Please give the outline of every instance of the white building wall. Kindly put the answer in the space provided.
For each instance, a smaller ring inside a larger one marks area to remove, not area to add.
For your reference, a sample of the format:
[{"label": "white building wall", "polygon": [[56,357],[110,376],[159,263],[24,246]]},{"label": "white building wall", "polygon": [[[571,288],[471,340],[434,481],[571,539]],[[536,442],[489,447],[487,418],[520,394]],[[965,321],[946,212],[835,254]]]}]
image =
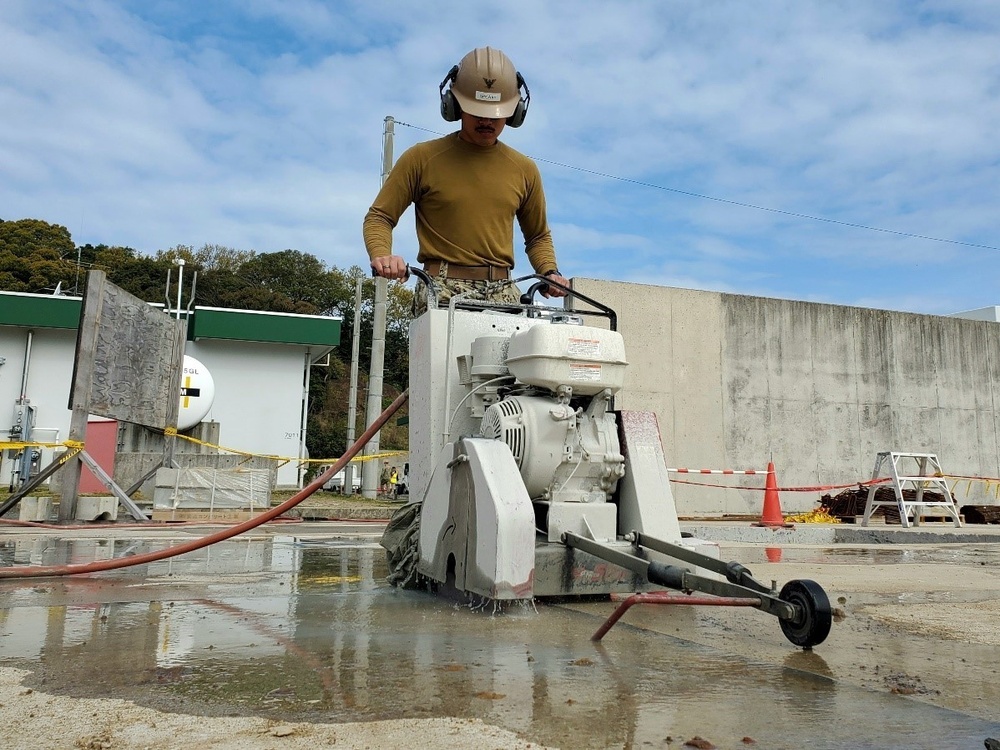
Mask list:
[{"label": "white building wall", "polygon": [[[215,401],[205,420],[220,422],[220,444],[226,447],[253,453],[276,455],[293,459],[299,458],[301,436],[301,409],[306,348],[287,345],[280,346],[218,340],[188,342],[186,353],[202,362],[212,375],[216,386]],[[277,485],[293,486],[299,481],[296,460],[291,460],[278,469]]]},{"label": "white building wall", "polygon": [[[300,448],[304,366],[308,347],[208,340],[199,342],[187,342],[186,353],[201,361],[210,371],[216,384],[216,398],[206,420],[220,422],[220,445],[237,450],[298,459]],[[26,392],[32,406],[37,407],[36,428],[53,428],[36,432],[35,439],[64,441],[68,438],[71,416],[69,404],[76,340],[76,330],[46,328],[33,331]],[[19,397],[28,329],[15,326],[0,326],[0,355],[7,360],[0,368],[0,440],[8,439],[15,403]],[[298,483],[298,468],[295,460],[290,460],[277,469],[277,486],[292,487]],[[11,477],[12,460],[3,453],[0,463],[0,483],[8,483]],[[50,462],[52,451],[48,449],[42,452],[44,465]]]},{"label": "white building wall", "polygon": [[987,306],[989,307],[954,313],[950,317],[957,317],[975,320],[983,320],[993,322],[1000,322],[1000,306]]},{"label": "white building wall", "polygon": [[[62,329],[39,329],[32,332],[28,374],[23,394],[36,409],[34,438],[38,441],[62,441],[68,437],[71,413],[68,407],[76,332]],[[0,370],[0,440],[8,440],[13,419],[14,405],[21,395],[22,378],[29,330],[23,328],[0,326],[0,356],[6,359]],[[0,483],[7,485],[12,477],[13,461],[4,450],[0,459]],[[42,449],[43,466],[51,460],[53,449]]]}]

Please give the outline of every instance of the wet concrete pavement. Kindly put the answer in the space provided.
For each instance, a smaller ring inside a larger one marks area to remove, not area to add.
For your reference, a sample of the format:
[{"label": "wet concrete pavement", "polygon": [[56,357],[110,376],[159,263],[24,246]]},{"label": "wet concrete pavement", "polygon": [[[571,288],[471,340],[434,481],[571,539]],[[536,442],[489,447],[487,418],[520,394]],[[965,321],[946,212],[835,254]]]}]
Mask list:
[{"label": "wet concrete pavement", "polygon": [[[608,602],[568,602],[483,611],[388,586],[377,526],[358,524],[303,524],[275,527],[170,560],[87,577],[0,581],[0,653],[4,665],[30,670],[25,686],[57,695],[124,698],[165,711],[211,716],[251,713],[284,721],[336,722],[414,717],[476,717],[518,733],[527,741],[563,748],[679,747],[697,735],[720,747],[743,747],[747,737],[759,748],[973,748],[1000,734],[997,647],[884,630],[862,615],[865,607],[900,595],[827,587],[849,616],[814,653],[797,651],[782,637],[776,620],[754,610],[678,607],[636,607],[597,645],[588,639],[616,606]],[[723,554],[752,566],[760,579],[804,571],[824,585],[823,569],[839,581],[846,570],[894,569],[902,580],[910,571],[966,565],[1000,569],[1000,544],[834,547],[807,545],[772,547],[732,543]],[[189,528],[151,533],[124,529],[111,538],[96,533],[19,531],[0,534],[0,564],[59,564],[147,551],[201,533]],[[964,697],[950,703],[940,692],[971,680]],[[984,593],[971,586],[957,595],[977,602]]]}]

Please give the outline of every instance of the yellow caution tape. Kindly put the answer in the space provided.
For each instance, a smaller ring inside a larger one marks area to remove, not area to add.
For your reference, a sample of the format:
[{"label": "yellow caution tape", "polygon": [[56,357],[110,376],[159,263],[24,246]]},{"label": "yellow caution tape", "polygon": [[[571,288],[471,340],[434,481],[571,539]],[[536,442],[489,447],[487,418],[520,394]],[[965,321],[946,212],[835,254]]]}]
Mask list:
[{"label": "yellow caution tape", "polygon": [[[195,444],[215,449],[220,451],[252,458],[263,458],[284,463],[293,462],[302,463],[331,464],[337,461],[340,457],[313,459],[308,459],[250,452],[223,446],[178,433],[177,427],[168,427],[163,431],[166,436],[176,437]],[[86,447],[83,441],[67,440],[60,442],[28,441],[0,441],[0,450],[20,451],[29,448],[68,448],[68,453],[60,457],[60,462],[64,461],[82,451]],[[382,451],[374,454],[352,458],[351,463],[361,463],[368,461],[406,454],[406,451]]]},{"label": "yellow caution tape", "polygon": [[[340,457],[328,458],[308,459],[304,458],[255,453],[227,447],[205,441],[179,433],[176,428],[168,428],[164,431],[164,435],[173,436],[189,442],[221,451],[250,458],[264,458],[270,460],[280,461],[284,463],[293,462],[304,464],[331,464],[337,461]],[[407,451],[385,451],[374,454],[352,458],[351,463],[359,463],[399,455],[405,455]]]},{"label": "yellow caution tape", "polygon": [[83,451],[83,447],[82,445],[78,447],[71,448],[65,453],[58,457],[56,463],[60,465],[73,458]]},{"label": "yellow caution tape", "polygon": [[8,441],[0,441],[0,450],[22,450],[26,448],[37,447],[56,448],[83,449],[84,443],[80,441],[67,440],[62,442]]}]

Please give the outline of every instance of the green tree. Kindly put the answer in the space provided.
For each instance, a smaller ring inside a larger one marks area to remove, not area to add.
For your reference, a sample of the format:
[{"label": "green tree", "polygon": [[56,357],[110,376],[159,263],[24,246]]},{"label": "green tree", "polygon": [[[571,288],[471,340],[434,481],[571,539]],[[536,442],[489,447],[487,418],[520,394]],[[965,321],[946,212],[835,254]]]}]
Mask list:
[{"label": "green tree", "polygon": [[238,273],[242,266],[257,255],[254,251],[246,251],[216,244],[206,244],[196,251],[192,246],[178,245],[171,249],[158,251],[156,255],[157,259],[163,259],[172,263],[179,258],[183,258],[187,263],[191,263],[202,272],[215,271],[224,272],[232,274]]},{"label": "green tree", "polygon": [[61,286],[65,291],[75,277],[75,249],[69,232],[65,227],[34,219],[22,219],[13,221],[0,221],[0,288],[11,291],[39,293],[51,293]]},{"label": "green tree", "polygon": [[[268,254],[208,244],[200,248],[179,244],[149,256],[125,246],[103,244],[75,246],[67,228],[32,218],[0,222],[0,290],[49,293],[59,285],[64,292],[82,292],[88,269],[105,270],[110,281],[147,302],[177,301],[178,259],[184,258],[184,305],[197,272],[195,299],[197,305],[318,315],[339,315],[342,319],[341,341],[326,364],[314,366],[311,373],[308,446],[311,456],[337,457],[346,447],[350,363],[355,315],[360,315],[359,379],[356,434],[363,430],[372,330],[374,283],[366,269],[330,267],[311,254],[289,249]],[[384,405],[388,405],[408,384],[408,328],[413,292],[395,283],[389,285],[384,378]],[[382,430],[381,445],[388,449],[406,449],[408,431],[392,422]],[[358,280],[363,284],[362,305],[355,311],[355,291]]]},{"label": "green tree", "polygon": [[25,257],[42,250],[53,250],[58,258],[74,255],[76,250],[67,227],[48,223],[35,219],[22,219],[13,221],[0,220],[0,251],[8,251],[18,256]]},{"label": "green tree", "polygon": [[148,302],[156,302],[161,303],[165,301],[165,281],[169,264],[164,261],[141,254],[131,248],[118,246],[102,246],[95,251],[92,267],[106,272],[109,280],[131,294]]},{"label": "green tree", "polygon": [[[334,268],[329,272],[334,278],[332,284],[337,300],[334,312],[342,317],[341,342],[329,367],[313,367],[310,385],[310,435],[317,436],[316,454],[310,437],[310,455],[337,456],[346,448],[347,414],[349,403],[349,377],[355,313],[360,313],[359,379],[358,396],[355,406],[358,420],[354,435],[361,435],[366,410],[367,388],[373,320],[374,283],[369,274],[358,265],[345,271]],[[383,406],[387,406],[408,386],[408,330],[413,293],[403,285],[390,283],[388,296],[385,365],[383,379]],[[408,445],[408,429],[397,425],[394,419],[382,431],[380,444],[383,448],[405,450]],[[355,294],[358,280],[362,283],[362,301],[359,310],[355,311]],[[405,406],[396,417],[406,416]]]}]

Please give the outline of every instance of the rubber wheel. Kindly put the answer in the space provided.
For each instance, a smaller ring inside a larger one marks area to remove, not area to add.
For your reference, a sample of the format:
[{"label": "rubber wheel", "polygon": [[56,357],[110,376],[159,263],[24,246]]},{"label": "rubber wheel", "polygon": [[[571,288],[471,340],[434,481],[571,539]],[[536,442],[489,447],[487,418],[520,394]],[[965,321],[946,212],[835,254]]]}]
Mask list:
[{"label": "rubber wheel", "polygon": [[823,588],[813,580],[790,580],[782,589],[779,595],[780,599],[795,606],[799,616],[792,620],[779,619],[780,627],[787,639],[796,646],[807,649],[820,644],[828,637],[832,623],[832,613],[829,600]]}]

